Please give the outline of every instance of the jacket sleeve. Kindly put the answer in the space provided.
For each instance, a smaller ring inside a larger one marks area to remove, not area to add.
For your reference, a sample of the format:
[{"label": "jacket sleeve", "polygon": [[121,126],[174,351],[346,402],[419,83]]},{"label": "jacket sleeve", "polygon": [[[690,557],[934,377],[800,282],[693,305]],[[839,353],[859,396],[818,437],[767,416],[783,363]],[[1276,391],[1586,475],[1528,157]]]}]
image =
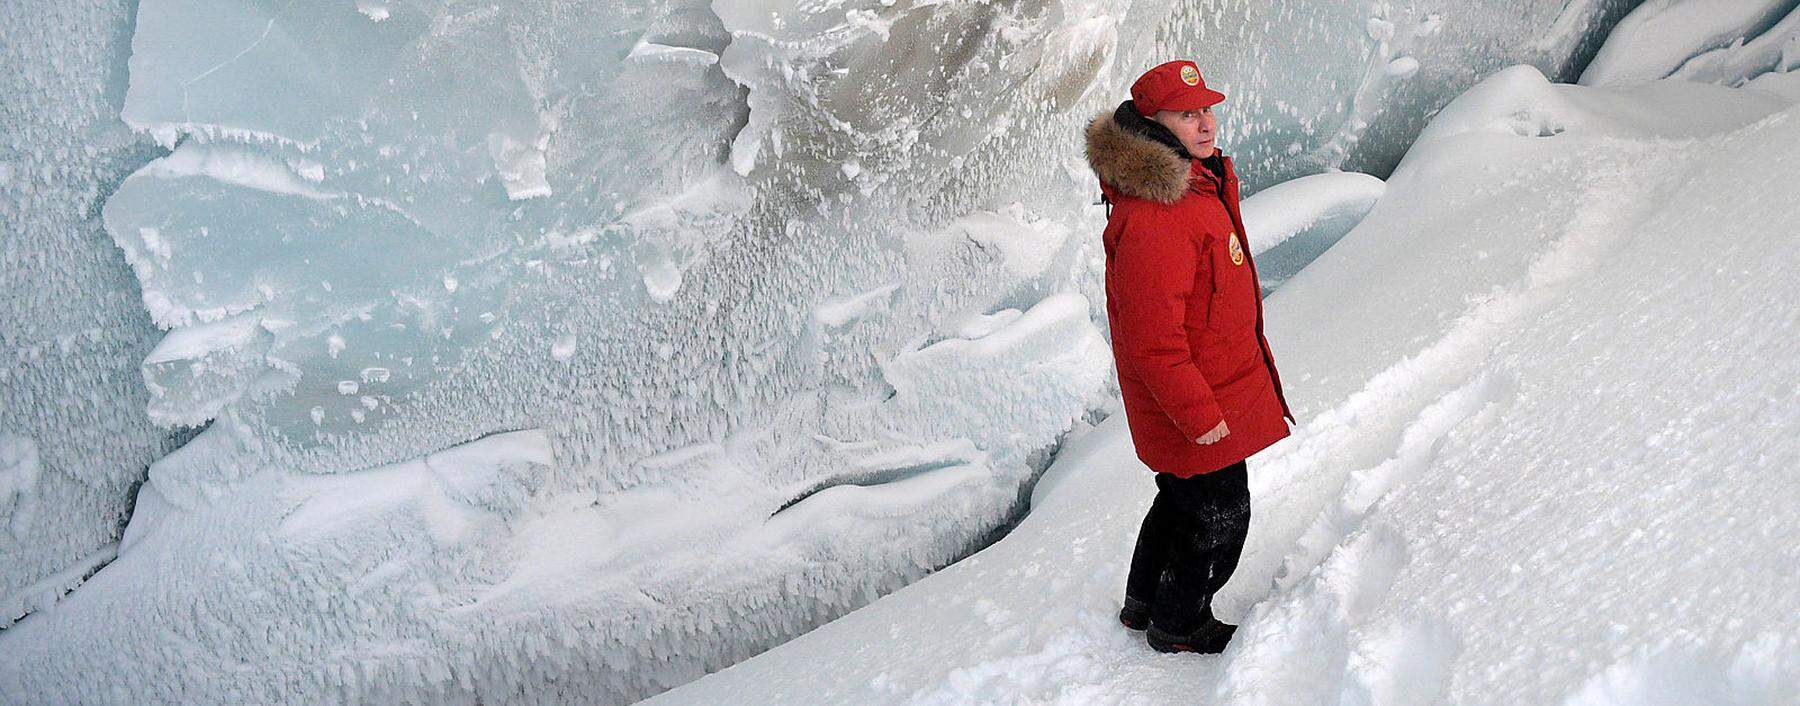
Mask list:
[{"label": "jacket sleeve", "polygon": [[1125,225],[1115,248],[1113,301],[1116,313],[1114,337],[1120,359],[1132,367],[1163,411],[1190,440],[1198,439],[1224,419],[1209,385],[1194,362],[1184,326],[1188,299],[1193,296],[1200,255],[1192,239],[1171,232],[1155,219],[1140,214]]}]

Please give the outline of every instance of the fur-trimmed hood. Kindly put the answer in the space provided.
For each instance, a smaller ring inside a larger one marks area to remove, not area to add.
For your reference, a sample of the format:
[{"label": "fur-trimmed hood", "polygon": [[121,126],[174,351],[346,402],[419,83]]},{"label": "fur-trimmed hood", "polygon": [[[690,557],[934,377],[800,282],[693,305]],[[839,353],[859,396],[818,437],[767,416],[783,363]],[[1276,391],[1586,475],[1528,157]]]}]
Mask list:
[{"label": "fur-trimmed hood", "polygon": [[1139,115],[1129,100],[1115,110],[1095,116],[1086,129],[1086,155],[1089,165],[1103,184],[1124,195],[1169,204],[1179,201],[1188,189],[1192,173],[1192,158],[1172,133],[1162,126]]}]

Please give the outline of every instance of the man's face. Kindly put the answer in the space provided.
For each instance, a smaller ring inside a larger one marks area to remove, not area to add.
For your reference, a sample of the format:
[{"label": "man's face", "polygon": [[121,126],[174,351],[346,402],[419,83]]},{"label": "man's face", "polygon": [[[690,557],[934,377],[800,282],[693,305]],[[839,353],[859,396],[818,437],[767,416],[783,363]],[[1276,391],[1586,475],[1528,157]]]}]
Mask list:
[{"label": "man's face", "polygon": [[1193,156],[1202,158],[1211,156],[1215,148],[1217,122],[1211,106],[1199,109],[1184,111],[1160,110],[1151,118],[1156,122],[1165,126],[1176,136]]}]

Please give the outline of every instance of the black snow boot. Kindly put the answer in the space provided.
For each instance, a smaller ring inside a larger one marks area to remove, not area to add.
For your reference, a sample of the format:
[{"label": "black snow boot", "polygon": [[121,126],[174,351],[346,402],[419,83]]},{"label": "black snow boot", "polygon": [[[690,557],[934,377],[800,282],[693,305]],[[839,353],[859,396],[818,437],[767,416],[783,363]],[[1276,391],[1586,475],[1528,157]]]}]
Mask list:
[{"label": "black snow boot", "polygon": [[1151,606],[1144,601],[1126,595],[1119,617],[1120,622],[1130,630],[1143,631],[1150,626]]},{"label": "black snow boot", "polygon": [[1208,616],[1206,621],[1192,632],[1182,635],[1171,634],[1152,624],[1146,632],[1146,641],[1152,649],[1164,653],[1189,652],[1204,654],[1218,654],[1224,650],[1234,635],[1237,626],[1226,624]]}]

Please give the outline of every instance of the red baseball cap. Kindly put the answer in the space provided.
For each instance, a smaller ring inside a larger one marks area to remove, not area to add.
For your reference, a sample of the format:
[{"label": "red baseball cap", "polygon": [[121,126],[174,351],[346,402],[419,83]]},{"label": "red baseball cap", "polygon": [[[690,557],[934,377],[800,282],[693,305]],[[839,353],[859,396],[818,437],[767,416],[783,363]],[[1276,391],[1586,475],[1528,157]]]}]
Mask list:
[{"label": "red baseball cap", "polygon": [[1130,90],[1134,104],[1140,114],[1148,118],[1161,110],[1181,111],[1198,109],[1216,104],[1224,100],[1225,95],[1207,87],[1195,63],[1191,61],[1179,60],[1161,64],[1145,72],[1135,81]]}]

